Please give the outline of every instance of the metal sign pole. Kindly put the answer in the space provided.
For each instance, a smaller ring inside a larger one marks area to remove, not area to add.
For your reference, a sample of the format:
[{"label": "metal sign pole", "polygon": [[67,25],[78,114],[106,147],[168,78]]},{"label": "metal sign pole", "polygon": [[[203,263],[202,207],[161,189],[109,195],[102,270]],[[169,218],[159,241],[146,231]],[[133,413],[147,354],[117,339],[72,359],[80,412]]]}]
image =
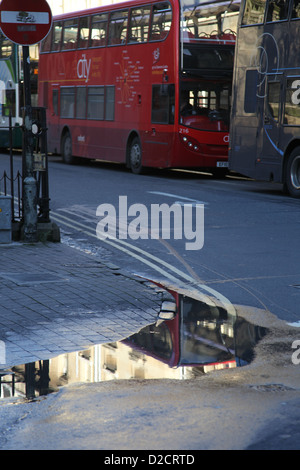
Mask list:
[{"label": "metal sign pole", "polygon": [[23,121],[24,135],[24,162],[23,175],[24,179],[23,184],[23,199],[24,241],[32,243],[37,242],[37,182],[34,175],[33,141],[32,124],[31,88],[30,87],[30,67],[29,46],[23,46],[23,59],[24,81],[24,117]]}]

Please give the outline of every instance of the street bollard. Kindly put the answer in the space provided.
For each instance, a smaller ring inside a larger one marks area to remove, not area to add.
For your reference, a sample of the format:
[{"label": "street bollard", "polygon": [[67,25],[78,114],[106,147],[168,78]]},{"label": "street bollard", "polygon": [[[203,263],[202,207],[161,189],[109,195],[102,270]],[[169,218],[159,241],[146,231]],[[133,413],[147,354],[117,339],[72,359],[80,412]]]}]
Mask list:
[{"label": "street bollard", "polygon": [[24,179],[23,186],[23,208],[24,228],[23,226],[24,234],[24,240],[31,243],[35,243],[37,240],[37,185],[36,178],[28,176]]},{"label": "street bollard", "polygon": [[12,239],[12,225],[11,202],[11,196],[0,196],[0,244],[2,244],[11,243]]}]

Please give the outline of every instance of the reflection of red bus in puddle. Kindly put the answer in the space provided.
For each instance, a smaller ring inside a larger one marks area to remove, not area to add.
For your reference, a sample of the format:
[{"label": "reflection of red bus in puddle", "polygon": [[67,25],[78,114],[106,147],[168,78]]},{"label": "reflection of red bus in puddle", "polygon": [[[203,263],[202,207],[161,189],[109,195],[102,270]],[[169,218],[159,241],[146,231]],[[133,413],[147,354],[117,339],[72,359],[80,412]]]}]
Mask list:
[{"label": "reflection of red bus in puddle", "polygon": [[235,41],[235,34],[232,30],[236,26],[239,7],[239,1],[219,1],[213,0],[204,3],[194,0],[134,1],[61,15],[54,18],[52,29],[41,45],[39,64],[39,105],[47,107],[48,152],[61,153],[65,162],[71,163],[74,156],[106,160],[124,163],[135,173],[140,173],[143,167],[208,168],[218,171],[227,166],[229,117]]},{"label": "reflection of red bus in puddle", "polygon": [[124,341],[128,345],[167,364],[171,367],[202,367],[204,371],[232,367],[250,362],[252,358],[253,348],[257,342],[265,333],[265,329],[249,324],[246,320],[232,316],[222,307],[209,305],[196,299],[180,294],[172,292],[173,296],[173,301],[176,305],[177,311],[173,320],[159,321],[155,324],[148,326]]}]

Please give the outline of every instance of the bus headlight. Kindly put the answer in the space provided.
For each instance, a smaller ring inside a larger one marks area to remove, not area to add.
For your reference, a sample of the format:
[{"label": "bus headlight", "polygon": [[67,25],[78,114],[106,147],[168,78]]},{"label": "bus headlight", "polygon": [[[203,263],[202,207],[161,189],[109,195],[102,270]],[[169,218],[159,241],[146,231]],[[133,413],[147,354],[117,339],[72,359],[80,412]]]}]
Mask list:
[{"label": "bus headlight", "polygon": [[193,138],[189,136],[184,136],[180,135],[181,140],[185,147],[186,147],[190,150],[197,152],[200,152],[200,146],[198,142]]}]

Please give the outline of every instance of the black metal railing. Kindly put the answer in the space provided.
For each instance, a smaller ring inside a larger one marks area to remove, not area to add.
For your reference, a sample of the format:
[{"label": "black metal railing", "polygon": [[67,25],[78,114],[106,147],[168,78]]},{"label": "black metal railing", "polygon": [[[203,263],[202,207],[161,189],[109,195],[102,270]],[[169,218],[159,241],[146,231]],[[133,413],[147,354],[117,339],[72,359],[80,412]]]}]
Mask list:
[{"label": "black metal railing", "polygon": [[0,179],[0,195],[11,196],[11,206],[12,222],[21,221],[22,219],[22,175],[19,170],[18,170],[15,176],[12,174],[9,176],[5,170],[3,175]]},{"label": "black metal railing", "polygon": [[[48,173],[47,139],[46,116],[45,108],[32,108],[33,122],[34,126],[34,145],[33,154],[35,171],[34,172],[37,183],[37,196],[38,222],[50,222],[49,194]],[[11,206],[12,222],[22,221],[23,217],[23,187],[24,173],[14,169],[13,140],[13,132],[12,119],[10,114],[9,119],[9,125],[7,128],[1,127],[1,129],[8,129],[9,133],[9,170],[4,170],[3,174],[0,178],[0,194],[7,196],[11,196]],[[22,168],[24,168],[24,153],[22,159]],[[22,126],[23,134],[24,130]]]}]

